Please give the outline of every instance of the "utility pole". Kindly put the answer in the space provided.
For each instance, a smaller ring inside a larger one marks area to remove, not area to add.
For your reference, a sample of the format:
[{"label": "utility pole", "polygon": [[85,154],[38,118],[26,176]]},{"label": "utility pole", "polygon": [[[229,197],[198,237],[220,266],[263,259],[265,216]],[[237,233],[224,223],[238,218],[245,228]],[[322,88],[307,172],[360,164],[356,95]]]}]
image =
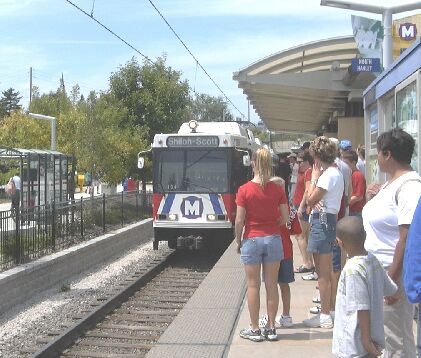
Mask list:
[{"label": "utility pole", "polygon": [[30,81],[29,88],[30,86],[29,91],[29,106],[31,105],[32,97],[32,86],[33,88],[32,83],[32,67],[30,67]]},{"label": "utility pole", "polygon": [[248,121],[250,124],[250,99],[246,100],[248,101]]},{"label": "utility pole", "polygon": [[64,78],[63,72],[62,71],[61,82],[61,87],[63,88],[60,88],[64,91],[62,92],[65,93],[65,89]]}]

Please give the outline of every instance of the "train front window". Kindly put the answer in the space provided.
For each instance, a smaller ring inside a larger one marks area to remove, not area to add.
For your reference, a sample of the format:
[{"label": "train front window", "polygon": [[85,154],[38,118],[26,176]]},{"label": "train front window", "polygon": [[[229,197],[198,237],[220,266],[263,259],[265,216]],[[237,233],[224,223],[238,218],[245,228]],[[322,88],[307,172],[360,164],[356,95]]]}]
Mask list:
[{"label": "train front window", "polygon": [[157,155],[154,161],[156,166],[156,174],[154,183],[156,192],[170,192],[174,191],[179,192],[210,193],[214,192],[219,193],[228,191],[228,157],[226,151],[214,149],[205,150],[201,149],[184,149],[182,150],[160,151]]}]

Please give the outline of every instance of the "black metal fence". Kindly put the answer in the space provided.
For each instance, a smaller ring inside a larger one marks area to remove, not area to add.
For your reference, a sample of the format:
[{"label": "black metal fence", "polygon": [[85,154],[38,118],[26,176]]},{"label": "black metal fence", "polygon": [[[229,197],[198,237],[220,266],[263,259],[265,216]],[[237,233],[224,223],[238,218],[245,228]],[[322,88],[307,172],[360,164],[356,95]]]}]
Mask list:
[{"label": "black metal fence", "polygon": [[69,247],[80,242],[85,241],[109,231],[148,217],[152,216],[152,194],[139,192],[124,192],[114,195],[104,195],[95,197],[50,204],[21,209],[17,212],[10,210],[0,212],[0,271],[16,265],[30,261],[43,255]]}]

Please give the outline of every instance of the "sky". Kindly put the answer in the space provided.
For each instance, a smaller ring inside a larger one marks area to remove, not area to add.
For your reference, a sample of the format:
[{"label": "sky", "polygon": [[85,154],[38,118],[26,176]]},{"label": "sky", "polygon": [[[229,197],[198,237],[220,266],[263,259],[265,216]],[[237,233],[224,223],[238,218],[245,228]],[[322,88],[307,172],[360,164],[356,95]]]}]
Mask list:
[{"label": "sky", "polygon": [[[334,37],[352,35],[351,14],[379,19],[378,15],[320,6],[320,0],[152,0],[201,64],[238,109],[229,107],[235,117],[248,114],[247,98],[232,77],[233,73],[263,58],[286,49],[309,42]],[[12,87],[20,92],[23,106],[27,108],[29,97],[29,68],[33,68],[33,84],[43,93],[56,90],[62,73],[67,90],[78,83],[82,93],[87,94],[90,90],[107,91],[109,77],[134,56],[141,62],[141,56],[102,28],[90,18],[80,12],[64,0],[0,0],[0,92]],[[96,18],[152,60],[166,54],[168,65],[182,73],[182,78],[188,80],[191,88],[199,92],[215,96],[222,95],[208,77],[204,74],[157,13],[148,0],[70,0],[75,4]],[[251,108],[251,120],[256,123],[259,119]],[[382,0],[382,3],[403,3],[399,0],[392,1]],[[365,0],[364,2],[379,4],[378,0]],[[402,17],[412,13],[404,13],[394,17]]]}]

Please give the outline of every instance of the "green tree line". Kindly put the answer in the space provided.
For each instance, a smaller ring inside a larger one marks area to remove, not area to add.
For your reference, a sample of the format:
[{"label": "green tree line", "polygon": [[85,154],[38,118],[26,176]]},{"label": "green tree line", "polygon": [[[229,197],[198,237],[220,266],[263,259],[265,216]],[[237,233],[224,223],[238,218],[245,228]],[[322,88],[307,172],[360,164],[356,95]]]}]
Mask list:
[{"label": "green tree line", "polygon": [[[183,122],[193,119],[201,121],[211,121],[234,120],[226,102],[222,97],[191,93],[188,81],[182,79],[182,73],[167,66],[165,56],[152,64],[147,62],[139,63],[134,57],[110,75],[107,89],[99,92],[91,91],[86,97],[81,94],[80,88],[77,84],[67,91],[61,79],[56,91],[41,94],[37,87],[33,88],[29,112],[57,117],[57,150],[67,154],[73,154],[77,159],[77,170],[81,172],[90,171],[94,177],[113,184],[118,183],[123,177],[142,178],[150,178],[150,162],[142,172],[136,168],[138,151],[148,150],[155,134],[176,132]],[[19,93],[12,88],[3,92],[0,100],[0,147],[50,149],[50,123],[28,117],[21,108]]]}]

